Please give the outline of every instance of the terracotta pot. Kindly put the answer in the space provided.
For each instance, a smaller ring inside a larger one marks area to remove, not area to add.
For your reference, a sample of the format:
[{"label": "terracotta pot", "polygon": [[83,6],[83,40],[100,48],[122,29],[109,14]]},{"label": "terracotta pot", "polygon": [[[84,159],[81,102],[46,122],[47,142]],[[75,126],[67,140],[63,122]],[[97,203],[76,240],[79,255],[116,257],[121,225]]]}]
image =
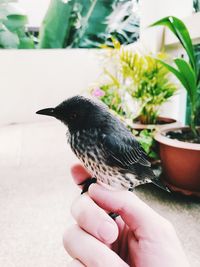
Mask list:
[{"label": "terracotta pot", "polygon": [[180,192],[186,195],[192,195],[200,197],[200,144],[184,142],[169,138],[165,136],[167,132],[177,130],[179,129],[187,131],[188,127],[181,127],[179,128],[170,128],[162,130],[155,135],[155,140],[159,143],[159,147],[162,169],[163,170],[162,177],[164,183],[173,191]]},{"label": "terracotta pot", "polygon": [[132,128],[137,130],[141,130],[149,128],[156,128],[160,130],[161,129],[166,129],[170,127],[170,128],[173,127],[178,127],[182,126],[181,122],[176,121],[175,119],[164,117],[158,117],[158,123],[156,124],[142,124],[138,122],[130,124]]}]

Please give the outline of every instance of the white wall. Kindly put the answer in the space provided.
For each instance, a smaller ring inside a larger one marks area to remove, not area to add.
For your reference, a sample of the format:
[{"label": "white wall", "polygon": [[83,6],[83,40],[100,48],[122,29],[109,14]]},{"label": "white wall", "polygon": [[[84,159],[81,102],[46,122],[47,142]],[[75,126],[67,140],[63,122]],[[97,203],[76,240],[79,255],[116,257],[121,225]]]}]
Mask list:
[{"label": "white wall", "polygon": [[144,46],[149,50],[155,52],[159,51],[162,47],[163,43],[163,33],[164,35],[163,27],[149,27],[151,24],[160,19],[167,16],[176,16],[182,18],[189,16],[192,12],[193,8],[193,0],[140,0],[140,39]]},{"label": "white wall", "polygon": [[[140,30],[140,41],[144,47],[144,50],[152,52],[156,52],[161,50],[165,41],[165,32],[163,27],[147,27],[152,23],[164,17],[169,16],[176,16],[182,19],[187,17],[191,15],[193,11],[193,0],[140,0],[141,25]],[[185,89],[180,86],[180,90],[178,95],[172,98],[170,102],[165,104],[162,109],[162,115],[167,115],[180,120],[184,123],[185,119],[186,97]],[[171,49],[166,52],[174,52],[177,47],[171,47]],[[192,26],[197,26],[198,24]],[[175,38],[173,40],[177,41]]]},{"label": "white wall", "polygon": [[0,50],[0,111],[0,125],[9,123],[33,121],[38,119],[39,116],[34,115],[36,110],[50,106],[55,106],[68,97],[83,91],[89,87],[99,76],[102,70],[100,66],[102,58],[101,55],[102,52],[98,50],[75,49],[71,50],[65,49],[59,49],[55,50],[51,49],[52,50]]}]

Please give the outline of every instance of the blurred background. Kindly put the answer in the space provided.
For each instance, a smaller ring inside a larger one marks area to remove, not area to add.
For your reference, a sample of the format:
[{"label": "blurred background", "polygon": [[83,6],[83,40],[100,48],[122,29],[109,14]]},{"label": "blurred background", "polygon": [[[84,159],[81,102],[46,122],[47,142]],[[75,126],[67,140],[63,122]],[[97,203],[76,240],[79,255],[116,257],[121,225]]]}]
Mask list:
[{"label": "blurred background", "polygon": [[[98,55],[104,52],[98,50],[104,46],[112,46],[111,36],[115,37],[121,44],[133,46],[138,51],[155,53],[163,49],[163,28],[147,28],[150,24],[161,18],[170,14],[185,19],[194,40],[198,45],[199,35],[199,29],[195,26],[199,17],[193,12],[198,11],[198,1],[184,1],[184,5],[180,0],[172,1],[134,1],[100,1],[94,6],[92,1],[68,1],[62,1],[30,1],[20,0],[18,1],[0,1],[1,18],[0,47],[7,49],[0,51],[1,96],[0,100],[1,107],[0,124],[28,121],[36,119],[33,111],[44,105],[54,105],[68,96],[88,89],[92,84],[97,82],[105,67],[102,62],[102,56]],[[162,107],[163,112],[181,121],[185,122],[186,100],[185,92],[183,89],[178,96],[174,96],[172,104]],[[173,55],[181,55],[177,39],[166,31],[165,40],[165,51]],[[78,48],[74,50],[64,50],[58,48]],[[84,16],[91,12],[86,21]],[[10,109],[6,106],[8,102]],[[5,20],[5,16],[10,19]]]},{"label": "blurred background", "polygon": [[[176,126],[190,123],[191,103],[183,85],[169,69],[165,68],[159,61],[160,60],[172,65],[174,58],[181,58],[189,62],[188,52],[178,38],[163,24],[153,27],[148,26],[167,16],[176,16],[186,25],[192,40],[198,71],[200,54],[200,1],[194,0],[65,0],[0,0],[0,203],[0,266],[10,267],[41,266],[56,267],[66,266],[70,258],[65,252],[62,246],[62,234],[67,226],[73,222],[70,212],[70,205],[80,193],[71,179],[70,166],[77,161],[67,145],[64,126],[50,118],[38,116],[34,113],[40,109],[57,105],[66,98],[78,94],[90,95],[102,101],[135,132],[138,128],[135,123],[150,125],[150,130],[158,121],[175,123]],[[171,196],[148,185],[135,190],[137,194],[149,205],[173,223],[193,267],[200,266],[199,248],[200,244],[198,236],[200,231],[199,198],[191,199],[184,196]],[[152,131],[139,131],[138,138],[154,164],[160,161]],[[200,110],[200,91],[198,86],[198,109],[195,119],[199,126]]]}]

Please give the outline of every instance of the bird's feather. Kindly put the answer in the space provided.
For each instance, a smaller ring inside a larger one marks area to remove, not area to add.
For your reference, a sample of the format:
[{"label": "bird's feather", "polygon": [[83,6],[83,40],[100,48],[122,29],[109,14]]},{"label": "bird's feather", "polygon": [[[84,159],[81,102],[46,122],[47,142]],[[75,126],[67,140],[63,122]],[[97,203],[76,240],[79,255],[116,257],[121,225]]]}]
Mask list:
[{"label": "bird's feather", "polygon": [[145,166],[150,167],[151,163],[147,160],[146,155],[144,151],[141,147],[139,143],[133,137],[129,135],[123,137],[118,135],[112,134],[108,135],[104,134],[102,136],[102,140],[103,148],[105,151],[107,155],[109,155],[110,159],[114,160],[115,161],[119,164],[124,167],[127,167],[137,163],[138,164]]}]

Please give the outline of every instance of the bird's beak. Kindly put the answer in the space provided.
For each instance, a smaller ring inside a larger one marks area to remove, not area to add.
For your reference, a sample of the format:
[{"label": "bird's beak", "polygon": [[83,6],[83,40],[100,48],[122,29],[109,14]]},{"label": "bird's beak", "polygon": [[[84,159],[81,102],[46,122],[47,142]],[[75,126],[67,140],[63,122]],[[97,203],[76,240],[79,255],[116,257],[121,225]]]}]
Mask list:
[{"label": "bird's beak", "polygon": [[45,108],[47,109],[43,109],[36,112],[36,114],[45,115],[49,116],[53,116],[54,118],[55,114],[55,109],[53,108]]}]

